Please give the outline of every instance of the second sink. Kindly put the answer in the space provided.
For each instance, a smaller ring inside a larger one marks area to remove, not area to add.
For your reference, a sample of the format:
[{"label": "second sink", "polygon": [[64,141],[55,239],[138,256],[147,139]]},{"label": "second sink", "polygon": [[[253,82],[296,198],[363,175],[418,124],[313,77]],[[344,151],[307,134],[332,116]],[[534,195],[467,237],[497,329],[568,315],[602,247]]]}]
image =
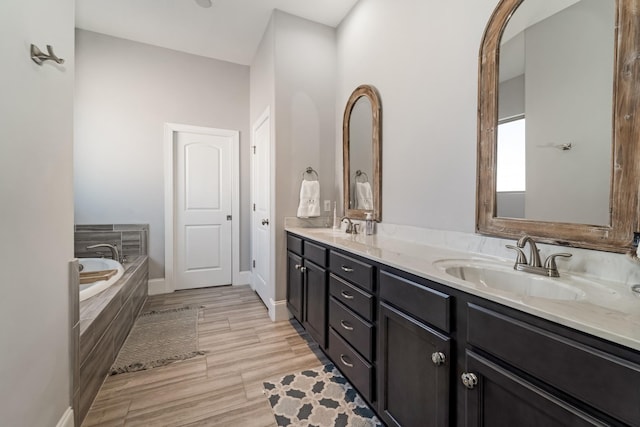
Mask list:
[{"label": "second sink", "polygon": [[476,285],[526,296],[558,300],[578,300],[586,298],[586,292],[578,287],[567,283],[563,283],[562,279],[557,279],[514,271],[512,267],[497,263],[477,260],[448,259],[436,261],[434,265],[449,275]]}]

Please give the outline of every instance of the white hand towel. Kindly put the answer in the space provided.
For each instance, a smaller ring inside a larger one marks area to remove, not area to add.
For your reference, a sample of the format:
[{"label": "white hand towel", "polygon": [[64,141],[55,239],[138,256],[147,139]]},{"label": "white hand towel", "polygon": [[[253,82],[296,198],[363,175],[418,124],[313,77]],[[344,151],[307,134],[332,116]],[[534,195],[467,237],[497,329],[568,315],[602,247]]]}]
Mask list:
[{"label": "white hand towel", "polygon": [[297,212],[297,216],[302,218],[309,217],[316,217],[320,216],[320,187],[318,181],[311,181],[303,180],[301,185],[300,194],[300,203]]},{"label": "white hand towel", "polygon": [[373,199],[372,190],[369,182],[356,182],[356,199],[357,209],[373,210]]}]

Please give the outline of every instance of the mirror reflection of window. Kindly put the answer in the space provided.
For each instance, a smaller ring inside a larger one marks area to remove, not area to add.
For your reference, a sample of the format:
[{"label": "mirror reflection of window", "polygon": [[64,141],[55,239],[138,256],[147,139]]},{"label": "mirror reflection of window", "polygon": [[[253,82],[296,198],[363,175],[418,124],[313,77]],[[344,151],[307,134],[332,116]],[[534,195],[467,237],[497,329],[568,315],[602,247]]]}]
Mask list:
[{"label": "mirror reflection of window", "polygon": [[[614,61],[615,12],[616,1],[609,0],[526,0],[520,5],[508,22],[501,40],[499,68],[498,134],[506,132],[507,124],[505,118],[526,114],[526,167],[516,167],[527,171],[526,190],[506,189],[505,184],[514,180],[497,177],[497,216],[545,221],[590,224],[609,224],[610,218],[612,100]],[[497,173],[513,168],[512,159],[504,154],[501,158],[508,158],[508,164],[503,165],[498,155]],[[518,208],[514,205],[516,198],[522,200]],[[568,144],[573,145],[570,150],[561,149]],[[522,194],[506,194],[521,190]]]},{"label": "mirror reflection of window", "polygon": [[499,217],[524,218],[525,210],[526,170],[525,119],[522,115],[502,121],[498,124],[496,185],[498,214]]}]

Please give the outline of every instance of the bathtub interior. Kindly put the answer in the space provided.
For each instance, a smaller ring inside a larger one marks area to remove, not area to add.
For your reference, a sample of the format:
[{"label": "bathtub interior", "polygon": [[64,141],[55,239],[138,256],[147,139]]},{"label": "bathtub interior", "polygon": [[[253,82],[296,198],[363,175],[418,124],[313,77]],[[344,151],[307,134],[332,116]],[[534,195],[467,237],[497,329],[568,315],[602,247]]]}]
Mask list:
[{"label": "bathtub interior", "polygon": [[105,290],[120,279],[124,273],[124,267],[118,262],[112,259],[98,258],[80,258],[81,272],[90,272],[116,269],[116,274],[107,280],[101,280],[90,283],[80,285],[80,301],[83,301]]}]

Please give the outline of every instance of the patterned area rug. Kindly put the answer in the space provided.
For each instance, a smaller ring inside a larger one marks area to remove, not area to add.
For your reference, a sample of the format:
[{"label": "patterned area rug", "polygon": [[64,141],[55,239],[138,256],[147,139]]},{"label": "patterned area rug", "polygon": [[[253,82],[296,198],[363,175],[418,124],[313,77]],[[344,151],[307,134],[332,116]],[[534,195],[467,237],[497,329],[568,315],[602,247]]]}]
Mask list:
[{"label": "patterned area rug", "polygon": [[374,413],[335,367],[332,363],[315,369],[287,375],[278,380],[263,383],[265,392],[272,407],[278,426],[359,427],[383,426]]},{"label": "patterned area rug", "polygon": [[149,369],[154,367],[163,366],[176,361],[188,359],[205,353],[198,350],[198,325],[199,307],[184,307],[182,308],[148,312],[141,314],[136,320],[110,371],[112,375]]}]

